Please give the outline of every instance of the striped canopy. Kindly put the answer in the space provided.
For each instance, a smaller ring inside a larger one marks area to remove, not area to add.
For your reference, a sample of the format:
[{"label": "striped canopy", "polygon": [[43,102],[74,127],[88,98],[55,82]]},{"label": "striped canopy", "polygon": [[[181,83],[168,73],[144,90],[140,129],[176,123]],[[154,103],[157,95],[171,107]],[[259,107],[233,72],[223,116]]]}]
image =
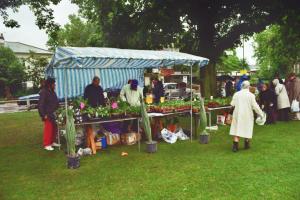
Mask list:
[{"label": "striped canopy", "polygon": [[[135,50],[111,48],[104,48],[86,47],[82,48],[76,47],[58,47],[46,71],[46,75],[49,76],[55,77],[57,82],[57,86],[56,90],[59,98],[64,98],[65,93],[70,98],[82,96],[84,91],[85,86],[89,84],[94,76],[99,76],[101,80],[101,86],[105,89],[110,88],[119,89],[126,84],[129,79],[137,79],[142,87],[144,83],[144,68],[151,68],[168,67],[178,65],[185,65],[202,67],[208,64],[209,59],[184,53],[169,51],[139,50]],[[66,82],[67,90],[63,89]]]}]

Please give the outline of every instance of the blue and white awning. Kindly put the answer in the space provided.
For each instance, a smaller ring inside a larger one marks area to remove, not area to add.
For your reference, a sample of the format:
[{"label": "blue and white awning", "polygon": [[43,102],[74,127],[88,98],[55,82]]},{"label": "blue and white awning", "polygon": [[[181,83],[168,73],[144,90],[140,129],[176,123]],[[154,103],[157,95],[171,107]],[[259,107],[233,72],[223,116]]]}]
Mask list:
[{"label": "blue and white awning", "polygon": [[[178,65],[196,65],[200,67],[207,65],[209,60],[205,58],[184,53],[168,51],[140,50],[135,50],[111,48],[104,48],[86,47],[82,48],[76,47],[58,47],[46,71],[46,75],[55,77],[57,82],[57,86],[56,90],[59,98],[64,98],[65,92],[69,98],[80,96],[83,94],[84,88],[87,85],[91,83],[92,78],[96,75],[100,77],[102,89],[113,88],[120,88],[127,83],[128,79],[137,79],[142,87],[144,85],[144,68],[151,68],[168,67]],[[63,89],[66,82],[67,90]]]}]

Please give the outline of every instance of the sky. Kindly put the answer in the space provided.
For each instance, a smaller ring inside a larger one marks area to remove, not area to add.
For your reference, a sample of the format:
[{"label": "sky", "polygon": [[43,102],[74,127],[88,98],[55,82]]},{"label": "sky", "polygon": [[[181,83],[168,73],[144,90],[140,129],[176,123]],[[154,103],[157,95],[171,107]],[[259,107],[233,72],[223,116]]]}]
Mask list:
[{"label": "sky", "polygon": [[[17,20],[21,27],[12,29],[8,28],[3,25],[3,21],[0,17],[0,33],[3,33],[6,41],[20,42],[42,48],[47,49],[46,42],[47,44],[48,37],[44,30],[40,30],[35,24],[35,17],[34,15],[27,6],[21,6],[18,13],[9,12],[11,18]],[[76,14],[78,11],[78,6],[70,2],[70,0],[62,0],[57,6],[53,6],[54,12],[55,21],[61,25],[67,24],[68,20],[68,16],[71,14]],[[253,59],[254,50],[252,46],[254,40],[250,40],[245,42],[245,58],[250,65],[255,65],[256,61],[254,57]],[[243,53],[242,46],[237,49],[237,57],[242,58]]]}]

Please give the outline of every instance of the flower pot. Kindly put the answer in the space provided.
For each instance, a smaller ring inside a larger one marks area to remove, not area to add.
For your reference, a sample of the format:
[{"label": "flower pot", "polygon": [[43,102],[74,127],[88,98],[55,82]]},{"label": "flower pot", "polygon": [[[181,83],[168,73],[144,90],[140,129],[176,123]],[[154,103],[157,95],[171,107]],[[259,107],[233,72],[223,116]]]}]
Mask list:
[{"label": "flower pot", "polygon": [[199,142],[202,144],[208,144],[209,140],[209,135],[200,135]]},{"label": "flower pot", "polygon": [[153,142],[146,142],[146,152],[150,153],[154,153],[157,152],[157,142],[155,141],[151,141]]},{"label": "flower pot", "polygon": [[67,168],[70,169],[76,169],[80,167],[80,157],[78,156],[67,156]]}]

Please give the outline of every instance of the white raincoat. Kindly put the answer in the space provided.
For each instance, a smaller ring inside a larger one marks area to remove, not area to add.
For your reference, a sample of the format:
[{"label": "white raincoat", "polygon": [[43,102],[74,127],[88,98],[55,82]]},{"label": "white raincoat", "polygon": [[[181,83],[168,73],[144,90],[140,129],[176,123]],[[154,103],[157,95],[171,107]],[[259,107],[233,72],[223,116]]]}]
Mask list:
[{"label": "white raincoat", "polygon": [[253,134],[254,118],[253,109],[259,116],[263,116],[263,112],[260,108],[255,99],[255,95],[250,92],[249,89],[243,89],[240,91],[235,93],[232,100],[231,105],[235,107],[234,108],[232,123],[230,129],[230,135],[242,137],[251,139]]}]

